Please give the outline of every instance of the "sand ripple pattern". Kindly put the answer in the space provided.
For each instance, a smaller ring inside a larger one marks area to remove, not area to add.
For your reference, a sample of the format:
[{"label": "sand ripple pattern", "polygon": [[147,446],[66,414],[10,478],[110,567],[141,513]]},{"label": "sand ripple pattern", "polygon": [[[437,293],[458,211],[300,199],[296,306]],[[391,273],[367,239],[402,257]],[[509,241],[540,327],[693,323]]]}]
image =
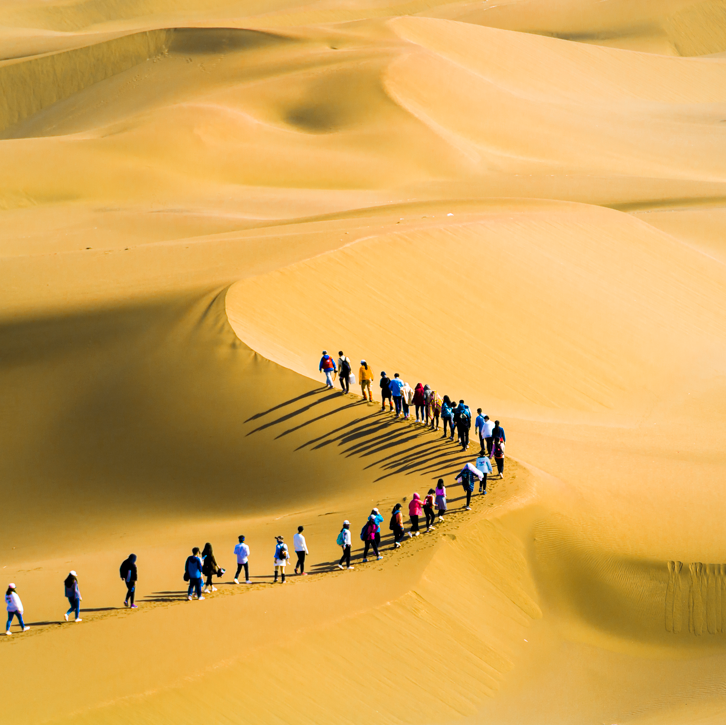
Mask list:
[{"label": "sand ripple pattern", "polygon": [[726,600],[726,564],[706,564],[697,562],[685,565],[679,561],[669,561],[667,565],[669,574],[665,602],[665,627],[667,632],[680,633],[684,627],[684,613],[687,612],[687,627],[689,632],[696,636],[707,634],[719,634],[726,631],[726,610],[723,605]]}]

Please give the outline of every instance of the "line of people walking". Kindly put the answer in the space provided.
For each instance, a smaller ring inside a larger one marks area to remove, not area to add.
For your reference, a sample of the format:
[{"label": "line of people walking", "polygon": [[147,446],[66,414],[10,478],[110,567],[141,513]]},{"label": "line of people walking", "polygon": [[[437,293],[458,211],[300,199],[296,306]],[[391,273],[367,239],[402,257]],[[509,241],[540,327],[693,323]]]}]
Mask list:
[{"label": "line of people walking", "polygon": [[[436,431],[443,425],[443,436],[453,442],[455,437],[463,450],[468,450],[470,443],[470,432],[472,425],[472,415],[469,407],[462,398],[456,403],[447,395],[442,396],[427,384],[418,383],[414,389],[396,373],[390,379],[383,370],[380,375],[379,386],[381,392],[382,412],[386,412],[386,404],[394,416],[409,420],[413,406],[415,418],[413,422],[425,425]],[[480,447],[480,457],[487,456],[496,463],[499,478],[503,479],[506,436],[499,420],[492,421],[479,407],[474,424]],[[337,376],[340,381],[342,394],[349,394],[351,384],[355,384],[356,378],[352,371],[352,362],[341,350],[337,362],[324,349],[319,364],[319,371],[325,374],[327,387],[332,390]],[[361,360],[358,376],[363,399],[373,403],[372,390],[373,372],[366,360]]]}]

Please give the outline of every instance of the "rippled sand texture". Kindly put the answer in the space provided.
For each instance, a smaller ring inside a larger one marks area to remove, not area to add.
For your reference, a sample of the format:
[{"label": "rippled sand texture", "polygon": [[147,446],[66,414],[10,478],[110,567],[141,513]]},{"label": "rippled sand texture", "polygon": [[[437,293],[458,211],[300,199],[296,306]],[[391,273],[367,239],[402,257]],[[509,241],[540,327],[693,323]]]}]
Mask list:
[{"label": "rippled sand texture", "polygon": [[[424,723],[706,725],[724,722],[726,650],[726,444],[726,0],[421,2],[178,0],[0,0],[0,456],[2,573],[19,586],[31,632],[2,640],[3,722],[88,725],[100,723]],[[358,359],[467,401],[503,422],[508,436],[506,476],[466,514],[452,476],[470,457],[434,434],[379,413],[379,407],[323,389],[315,368],[322,348]],[[351,518],[354,539],[372,505],[388,511],[445,476],[453,510],[443,526],[352,572],[331,571],[341,520]],[[206,602],[186,602],[181,574],[189,548],[211,540],[228,576]],[[291,538],[298,524],[306,525],[311,576],[272,586],[273,535]],[[117,566],[132,550],[140,557],[139,610],[124,610]],[[84,599],[83,625],[63,624],[62,578],[77,569]],[[243,532],[251,546],[252,587],[230,586],[235,538]]]}]

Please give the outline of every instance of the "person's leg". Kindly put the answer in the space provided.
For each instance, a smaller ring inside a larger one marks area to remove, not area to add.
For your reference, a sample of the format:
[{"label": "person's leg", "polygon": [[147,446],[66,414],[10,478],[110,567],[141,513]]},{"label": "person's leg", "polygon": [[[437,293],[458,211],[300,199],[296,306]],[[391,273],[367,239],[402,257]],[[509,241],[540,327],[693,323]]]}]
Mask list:
[{"label": "person's leg", "polygon": [[381,534],[382,533],[378,532],[375,535],[375,543],[377,547],[380,546]]},{"label": "person's leg", "polygon": [[8,617],[6,627],[6,632],[10,631],[11,624],[15,613],[13,612],[8,612]]},{"label": "person's leg", "polygon": [[274,582],[275,584],[278,580],[279,572],[279,566],[275,565],[274,568]]},{"label": "person's leg", "polygon": [[484,456],[485,454],[485,440],[480,430],[478,434],[479,435],[480,447],[480,456]]},{"label": "person's leg", "polygon": [[20,626],[22,630],[26,630],[26,626],[21,612],[16,612],[16,615]]},{"label": "person's leg", "polygon": [[368,556],[368,552],[371,544],[372,543],[370,539],[366,539],[365,541],[364,550],[363,561],[366,561]]},{"label": "person's leg", "polygon": [[403,413],[405,418],[408,418],[410,414],[410,407],[407,401],[403,398],[402,399]]},{"label": "person's leg", "polygon": [[78,619],[80,618],[80,599],[75,599],[74,602],[74,606],[75,618]]},{"label": "person's leg", "polygon": [[236,572],[234,578],[235,582],[236,581],[239,579],[239,575],[242,569],[243,565],[239,563],[238,562]]},{"label": "person's leg", "polygon": [[332,373],[329,371],[325,371],[326,380],[326,384],[329,388],[333,388]]},{"label": "person's leg", "polygon": [[201,598],[202,594],[202,579],[203,578],[199,577],[194,580],[195,586],[195,591],[198,599]]},{"label": "person's leg", "polygon": [[487,479],[488,475],[487,473],[484,473],[483,478],[481,483],[482,491],[485,495],[486,493]]},{"label": "person's leg", "polygon": [[372,548],[374,553],[377,558],[380,557],[380,556],[377,544],[375,540],[372,540],[371,543]]},{"label": "person's leg", "polygon": [[466,495],[466,507],[469,508],[470,506],[471,501],[472,491],[467,488]]},{"label": "person's leg", "polygon": [[194,588],[194,580],[190,578],[188,585],[188,597],[191,598],[193,594]]},{"label": "person's leg", "polygon": [[342,566],[346,558],[346,553],[347,547],[343,547],[342,551],[342,555],[339,561],[339,566]]},{"label": "person's leg", "polygon": [[485,439],[486,441],[486,451],[487,451],[486,455],[491,458],[493,442],[493,437],[490,436]]},{"label": "person's leg", "polygon": [[245,574],[245,582],[248,583],[250,582],[249,569],[249,565],[247,561],[243,566],[244,566]]},{"label": "person's leg", "polygon": [[419,528],[419,516],[417,515],[412,515],[410,516],[411,522],[411,530],[415,532],[418,532]]},{"label": "person's leg", "polygon": [[132,607],[135,602],[135,582],[127,582],[127,595],[126,600]]},{"label": "person's leg", "polygon": [[504,462],[504,458],[497,458],[496,461],[497,468],[499,476],[503,478]]},{"label": "person's leg", "polygon": [[351,547],[349,544],[345,549],[345,556],[347,564],[346,564],[349,569],[351,565]]},{"label": "person's leg", "polygon": [[285,583],[286,578],[285,573],[285,566],[281,566],[280,568],[281,572],[281,582],[284,583]]},{"label": "person's leg", "polygon": [[306,552],[302,551],[303,552],[298,552],[298,561],[300,569],[300,573],[303,574],[305,573],[305,562]]}]

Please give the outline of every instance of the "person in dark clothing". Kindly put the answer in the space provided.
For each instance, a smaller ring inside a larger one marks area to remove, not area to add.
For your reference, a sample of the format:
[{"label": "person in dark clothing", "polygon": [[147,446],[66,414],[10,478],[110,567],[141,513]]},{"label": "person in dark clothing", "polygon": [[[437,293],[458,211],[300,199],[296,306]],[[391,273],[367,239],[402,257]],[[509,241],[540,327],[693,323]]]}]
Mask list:
[{"label": "person in dark clothing", "polygon": [[435,499],[435,489],[430,489],[424,500],[423,509],[426,521],[426,532],[430,531],[434,529],[435,511],[434,513]]},{"label": "person in dark clothing", "polygon": [[498,471],[498,476],[501,480],[503,478],[505,447],[505,443],[503,438],[497,438],[494,442],[493,455]]},{"label": "person in dark clothing", "polygon": [[70,607],[64,616],[67,622],[71,613],[75,613],[75,622],[82,622],[80,615],[80,602],[82,599],[79,588],[76,571],[72,570],[64,581],[65,595],[69,601]]},{"label": "person in dark clothing", "polygon": [[467,464],[457,477],[456,482],[461,483],[466,493],[466,509],[470,510],[471,499],[474,489],[476,480],[481,480],[482,475],[480,471],[470,464]]},{"label": "person in dark clothing", "polygon": [[385,412],[386,399],[389,402],[390,412],[393,412],[394,407],[393,406],[392,395],[390,389],[390,378],[387,377],[385,372],[381,372],[381,376],[379,384],[380,385],[382,400],[382,412]]},{"label": "person in dark clothing", "polygon": [[210,593],[218,590],[213,585],[212,580],[215,575],[220,576],[224,573],[224,570],[219,568],[214,555],[211,543],[207,542],[202,552],[203,568],[203,573],[206,577],[205,588],[205,593]]},{"label": "person in dark clothing", "polygon": [[448,423],[451,439],[453,442],[454,430],[454,406],[448,395],[444,395],[441,410],[441,418],[443,422],[443,438],[447,438],[447,425]]},{"label": "person in dark clothing", "polygon": [[493,442],[500,438],[506,443],[506,437],[504,429],[500,425],[500,421],[495,419],[494,427],[492,431],[492,436]]},{"label": "person in dark clothing", "polygon": [[200,555],[200,551],[198,547],[192,548],[192,555],[188,557],[185,563],[185,580],[189,582],[188,591],[188,600],[192,600],[194,592],[199,600],[204,600],[205,597],[202,594],[202,583],[203,563]]},{"label": "person in dark clothing", "polygon": [[456,425],[459,438],[463,450],[467,450],[469,445],[469,432],[471,425],[471,414],[469,409],[461,399],[457,408],[458,416],[455,414]]},{"label": "person in dark clothing", "polygon": [[127,593],[124,602],[124,607],[137,608],[135,601],[135,588],[137,580],[137,566],[136,564],[137,558],[135,554],[131,554],[122,564],[120,568],[120,575],[127,587]]},{"label": "person in dark clothing", "polygon": [[343,351],[339,351],[338,370],[339,368],[339,378],[343,394],[349,394],[349,385],[352,368],[350,359],[344,355]]}]

